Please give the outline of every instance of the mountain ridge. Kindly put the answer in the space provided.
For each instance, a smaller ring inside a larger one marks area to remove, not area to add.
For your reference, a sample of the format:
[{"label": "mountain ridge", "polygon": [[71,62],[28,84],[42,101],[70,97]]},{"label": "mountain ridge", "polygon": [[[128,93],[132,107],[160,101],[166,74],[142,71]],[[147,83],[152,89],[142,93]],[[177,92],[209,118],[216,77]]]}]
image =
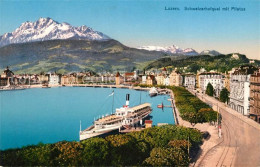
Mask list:
[{"label": "mountain ridge", "polygon": [[170,54],[180,54],[188,56],[192,56],[205,55],[209,55],[216,56],[222,54],[214,50],[205,50],[200,53],[198,52],[192,48],[188,48],[184,49],[181,48],[176,45],[172,45],[172,46],[165,47],[159,46],[145,46],[137,47],[137,49],[141,49],[151,51],[159,51]]},{"label": "mountain ridge", "polygon": [[96,31],[91,28],[84,25],[83,26],[75,27],[66,22],[60,23],[48,17],[46,18],[41,18],[34,22],[27,21],[23,23],[17,28],[12,32],[6,33],[1,36],[0,37],[0,47],[3,46],[10,44],[17,43],[24,43],[29,42],[42,41],[60,39],[76,39],[97,40],[107,40],[111,39],[111,38],[101,32]]},{"label": "mountain ridge", "polygon": [[166,47],[158,46],[142,46],[137,48],[137,49],[141,49],[151,51],[159,51],[170,54],[176,54],[191,55],[198,55],[198,51],[197,53],[194,49],[190,48],[182,49],[177,46],[177,45],[174,45]]},{"label": "mountain ridge", "polygon": [[223,54],[215,56],[208,55],[188,56],[187,56],[182,59],[173,59],[169,57],[160,58],[152,62],[145,67],[146,70],[162,68],[164,67],[175,68],[182,72],[187,72],[196,73],[199,69],[204,68],[208,71],[212,70],[216,70],[223,73],[230,70],[235,67],[238,67],[242,65],[249,64],[254,65],[259,67],[260,65],[260,60],[256,60],[252,63],[245,55],[237,53],[236,54],[232,53],[228,54]]},{"label": "mountain ridge", "polygon": [[[93,40],[79,40],[68,39],[64,40],[55,40],[31,42],[7,45],[0,48],[0,67],[2,70],[8,65],[16,73],[29,73],[52,72],[56,71],[61,73],[65,73],[73,71],[82,71],[89,70],[96,71],[109,70],[113,71],[118,70],[126,70],[130,71],[135,68],[142,69],[148,63],[154,60],[168,55],[162,52],[141,50],[128,47],[113,39],[101,41]],[[183,56],[175,56],[181,58]]]}]

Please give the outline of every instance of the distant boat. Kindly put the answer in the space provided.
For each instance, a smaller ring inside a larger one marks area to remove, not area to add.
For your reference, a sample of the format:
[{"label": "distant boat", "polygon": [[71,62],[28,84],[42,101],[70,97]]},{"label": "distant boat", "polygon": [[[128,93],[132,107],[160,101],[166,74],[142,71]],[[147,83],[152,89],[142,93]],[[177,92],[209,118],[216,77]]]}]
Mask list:
[{"label": "distant boat", "polygon": [[159,104],[158,103],[157,108],[162,108],[163,110],[164,106],[162,102],[161,104]]},{"label": "distant boat", "polygon": [[42,85],[42,88],[52,88],[47,84],[49,83],[46,83]]},{"label": "distant boat", "polygon": [[149,90],[149,94],[151,97],[156,96],[157,96],[158,92],[156,88],[154,87],[153,87]]},{"label": "distant boat", "polygon": [[115,130],[119,130],[124,127],[129,127],[134,125],[138,123],[139,122],[142,124],[143,119],[149,116],[149,115],[152,111],[151,105],[148,103],[141,104],[133,107],[129,107],[129,94],[127,94],[126,97],[126,105],[118,109],[116,109],[115,113],[111,114],[112,115],[103,116],[100,118],[94,121],[94,125],[93,125],[86,129],[82,131],[80,129],[80,140],[84,140],[93,137],[101,135]]},{"label": "distant boat", "polygon": [[15,90],[24,90],[25,88],[24,87],[14,86],[4,86],[6,87],[1,87],[0,90],[2,91]]}]

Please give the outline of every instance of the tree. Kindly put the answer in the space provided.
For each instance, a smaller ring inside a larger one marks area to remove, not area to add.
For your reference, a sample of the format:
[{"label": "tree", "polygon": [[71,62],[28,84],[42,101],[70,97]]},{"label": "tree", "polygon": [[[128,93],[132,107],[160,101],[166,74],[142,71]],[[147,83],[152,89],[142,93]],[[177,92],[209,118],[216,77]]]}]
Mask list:
[{"label": "tree", "polygon": [[196,73],[200,68],[201,67],[197,64],[191,64],[190,67],[190,71]]},{"label": "tree", "polygon": [[[131,136],[127,135],[110,135],[105,138],[111,145],[110,151],[111,157],[111,165],[114,166],[129,166],[134,164],[134,165],[138,163],[138,159],[135,157],[138,156],[136,148],[136,144],[137,142],[135,138]],[[136,153],[134,154],[129,154],[131,153]]]},{"label": "tree", "polygon": [[177,147],[171,147],[169,148],[155,148],[151,151],[150,155],[151,156],[146,159],[145,158],[144,164],[150,166],[188,166],[189,162],[189,157],[185,150],[182,149]]},{"label": "tree", "polygon": [[227,104],[229,100],[229,96],[230,92],[225,88],[223,88],[220,93],[220,101],[224,103],[226,103],[227,101]]},{"label": "tree", "polygon": [[214,92],[213,85],[212,87],[211,83],[208,83],[206,90],[206,94],[210,96],[213,96]]},{"label": "tree", "polygon": [[214,121],[214,123],[217,119],[217,112],[215,111],[211,108],[201,108],[198,112],[200,113],[201,117],[203,120],[203,122],[210,122]]},{"label": "tree", "polygon": [[51,151],[49,154],[51,159],[50,163],[49,161],[50,166],[79,166],[81,163],[81,146],[79,142],[73,142],[61,141],[63,142],[59,142],[52,145]]},{"label": "tree", "polygon": [[103,166],[101,165],[109,166],[110,164],[110,160],[109,162],[110,157],[109,152],[110,146],[108,142],[105,139],[101,138],[90,138],[90,139],[82,141],[81,143],[83,146],[82,159],[83,157],[83,164],[87,166]]},{"label": "tree", "polygon": [[65,141],[52,144],[39,144],[35,146],[29,146],[17,149],[11,149],[3,151],[0,150],[0,166],[188,166],[190,160],[189,155],[194,155],[191,153],[189,154],[188,150],[197,152],[202,142],[202,136],[200,131],[195,129],[183,127],[184,126],[165,125],[165,126],[149,128],[141,131],[120,135],[111,135],[105,138],[97,138],[99,137],[92,138],[79,142],[67,142]]}]

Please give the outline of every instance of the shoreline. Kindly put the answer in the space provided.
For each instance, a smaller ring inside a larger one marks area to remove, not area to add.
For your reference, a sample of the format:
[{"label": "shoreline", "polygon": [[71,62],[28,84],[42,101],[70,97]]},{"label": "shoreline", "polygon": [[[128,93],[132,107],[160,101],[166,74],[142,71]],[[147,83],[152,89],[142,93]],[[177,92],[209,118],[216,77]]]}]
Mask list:
[{"label": "shoreline", "polygon": [[[95,84],[70,84],[60,85],[61,84],[50,85],[49,83],[48,87],[43,87],[43,85],[42,84],[38,84],[36,85],[22,85],[20,86],[24,88],[22,89],[40,88],[45,88],[62,87],[85,87],[102,88],[113,88],[126,89],[130,89],[144,91],[148,91],[152,88],[141,87],[139,86],[135,86],[119,85],[113,85]],[[173,92],[171,89],[167,89],[167,88],[163,90],[166,90],[171,93],[167,95],[171,96],[170,97],[171,106],[175,125],[179,125],[180,124],[179,120],[181,119],[179,115],[176,106],[175,108],[174,96]],[[19,90],[21,89],[13,89],[9,88],[11,89],[2,89],[4,91]],[[1,91],[1,88],[0,90]]]}]

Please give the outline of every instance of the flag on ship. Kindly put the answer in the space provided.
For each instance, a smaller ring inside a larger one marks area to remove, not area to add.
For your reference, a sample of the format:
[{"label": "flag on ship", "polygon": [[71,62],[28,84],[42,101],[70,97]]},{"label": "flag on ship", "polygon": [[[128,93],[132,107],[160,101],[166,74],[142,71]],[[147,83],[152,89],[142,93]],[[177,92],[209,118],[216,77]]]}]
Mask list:
[{"label": "flag on ship", "polygon": [[114,91],[112,91],[112,93],[108,96],[113,96],[114,95]]}]

